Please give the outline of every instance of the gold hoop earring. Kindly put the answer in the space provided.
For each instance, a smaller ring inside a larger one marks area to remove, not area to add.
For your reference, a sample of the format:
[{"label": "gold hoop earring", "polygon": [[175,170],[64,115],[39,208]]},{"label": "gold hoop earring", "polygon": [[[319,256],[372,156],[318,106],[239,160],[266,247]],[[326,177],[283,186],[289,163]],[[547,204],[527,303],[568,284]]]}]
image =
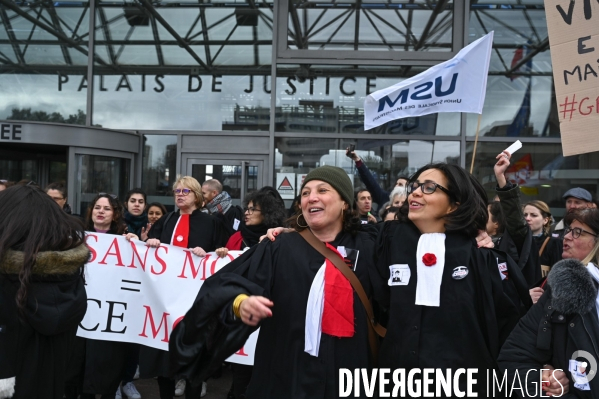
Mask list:
[{"label": "gold hoop earring", "polygon": [[308,228],[307,222],[305,226],[302,226],[299,221],[300,216],[304,216],[301,214],[299,214],[296,219],[296,223],[298,227],[303,228]]}]

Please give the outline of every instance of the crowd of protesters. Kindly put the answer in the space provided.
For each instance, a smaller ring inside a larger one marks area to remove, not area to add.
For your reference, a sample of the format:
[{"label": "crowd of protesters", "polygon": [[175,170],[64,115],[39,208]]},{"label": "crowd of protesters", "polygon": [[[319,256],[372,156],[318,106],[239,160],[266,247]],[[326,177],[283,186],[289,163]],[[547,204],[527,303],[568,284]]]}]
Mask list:
[{"label": "crowd of protesters", "polygon": [[[247,194],[240,208],[215,178],[202,183],[190,176],[179,177],[173,185],[174,213],[158,202],[149,204],[144,190],[131,189],[121,201],[112,193],[97,193],[83,216],[72,215],[65,185],[56,182],[42,189],[32,182],[0,183],[0,398],[142,398],[134,384],[134,378],[157,378],[160,399],[183,395],[189,399],[206,396],[207,381],[259,326],[254,366],[232,365],[233,379],[228,398],[338,398],[339,369],[473,368],[508,372],[509,380],[531,369],[545,369],[540,379],[525,382],[551,396],[566,393],[582,398],[599,394],[599,380],[587,377],[597,372],[585,356],[572,357],[577,350],[599,356],[598,287],[599,211],[590,192],[577,186],[563,193],[567,216],[556,225],[547,204],[538,200],[522,203],[518,185],[506,179],[511,153],[499,153],[494,168],[497,200],[490,202],[481,184],[459,166],[442,163],[425,165],[411,176],[399,176],[391,192],[384,191],[357,154],[347,149],[366,188],[355,190],[346,172],[328,165],[312,170],[303,181],[299,195],[289,210],[275,188],[267,187]],[[211,251],[224,258],[229,251],[246,251],[203,283],[190,310],[170,335],[169,352],[131,343],[94,340],[74,336],[85,311],[83,268],[89,254],[84,245],[84,231],[125,236],[129,240],[142,240],[151,248],[166,244],[187,248],[201,258]],[[471,389],[485,397],[488,375],[483,373]],[[466,378],[453,381],[462,390],[466,390]],[[364,390],[355,397],[367,397]]]}]

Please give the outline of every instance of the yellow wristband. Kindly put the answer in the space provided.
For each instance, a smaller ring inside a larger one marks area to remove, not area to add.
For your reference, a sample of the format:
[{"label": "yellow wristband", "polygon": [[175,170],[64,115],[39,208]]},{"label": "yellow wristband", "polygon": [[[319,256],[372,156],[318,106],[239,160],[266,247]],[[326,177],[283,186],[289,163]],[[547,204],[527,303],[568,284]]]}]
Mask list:
[{"label": "yellow wristband", "polygon": [[238,318],[241,318],[240,312],[240,308],[241,304],[244,300],[248,298],[248,295],[244,294],[239,294],[235,299],[232,307],[234,315]]}]

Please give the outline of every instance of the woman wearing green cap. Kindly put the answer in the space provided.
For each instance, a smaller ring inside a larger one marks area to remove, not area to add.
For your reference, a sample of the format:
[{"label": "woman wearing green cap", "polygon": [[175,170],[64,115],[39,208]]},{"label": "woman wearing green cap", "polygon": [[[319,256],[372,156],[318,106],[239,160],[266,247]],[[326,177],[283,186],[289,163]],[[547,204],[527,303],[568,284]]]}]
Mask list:
[{"label": "woman wearing green cap", "polygon": [[355,272],[369,297],[372,290],[368,273],[374,266],[374,239],[366,233],[358,231],[360,224],[352,208],[353,192],[351,181],[343,169],[324,165],[307,174],[302,186],[300,210],[290,219],[290,224],[296,232],[282,235],[274,242],[267,240],[255,246],[206,281],[202,287],[193,306],[173,332],[170,339],[171,369],[175,375],[199,383],[204,379],[229,356],[239,350],[249,335],[260,327],[254,361],[254,372],[246,394],[246,398],[338,398],[339,368],[363,369],[371,366],[366,312],[349,282],[336,267],[308,243],[298,232],[309,229],[319,241],[323,242]]}]

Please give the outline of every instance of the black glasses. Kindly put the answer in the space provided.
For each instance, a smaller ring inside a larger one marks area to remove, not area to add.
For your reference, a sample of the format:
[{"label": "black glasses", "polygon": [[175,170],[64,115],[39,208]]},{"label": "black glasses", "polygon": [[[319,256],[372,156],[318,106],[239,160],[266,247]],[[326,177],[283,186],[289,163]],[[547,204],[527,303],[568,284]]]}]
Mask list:
[{"label": "black glasses", "polygon": [[108,196],[114,199],[117,199],[118,198],[117,195],[104,192],[100,192],[99,194],[98,192],[98,196]]},{"label": "black glasses", "polygon": [[572,233],[572,237],[575,239],[579,238],[582,233],[586,233],[592,236],[597,237],[598,235],[593,233],[577,227],[573,228],[567,227],[564,231],[564,236],[565,236],[571,232]]},{"label": "black glasses", "polygon": [[408,184],[406,188],[408,194],[412,193],[420,187],[423,194],[433,194],[436,190],[438,188],[449,196],[451,196],[450,191],[442,186],[434,182],[428,181],[420,183],[420,182],[415,181]]},{"label": "black glasses", "polygon": [[253,207],[247,207],[243,209],[245,214],[245,212],[248,212],[251,216],[255,211],[259,212],[261,211],[260,209]]},{"label": "black glasses", "polygon": [[185,188],[181,189],[174,189],[173,192],[175,195],[180,194],[186,196],[190,194],[192,190]]}]

